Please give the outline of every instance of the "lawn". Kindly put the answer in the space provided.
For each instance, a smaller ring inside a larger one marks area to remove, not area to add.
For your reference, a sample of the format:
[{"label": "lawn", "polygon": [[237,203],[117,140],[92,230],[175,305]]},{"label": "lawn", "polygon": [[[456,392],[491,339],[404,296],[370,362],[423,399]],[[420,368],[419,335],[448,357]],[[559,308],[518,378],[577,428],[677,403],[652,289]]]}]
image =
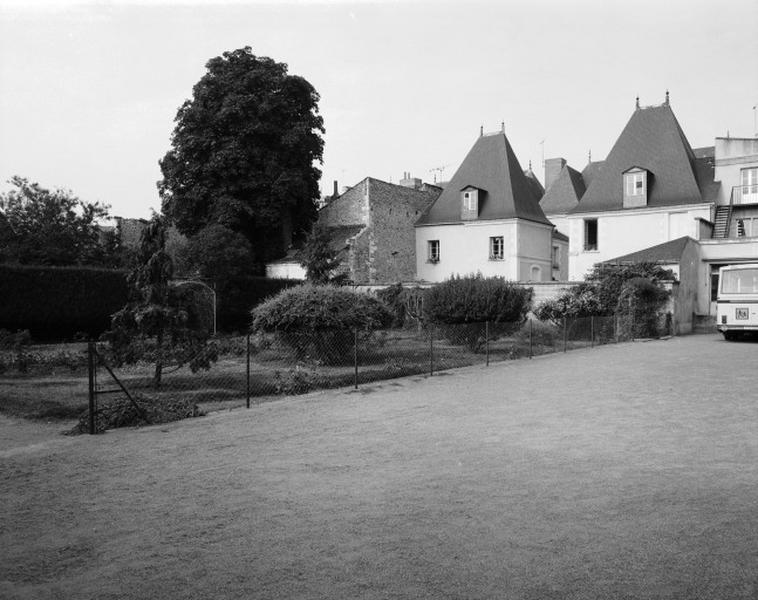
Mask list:
[{"label": "lawn", "polygon": [[112,431],[104,435],[57,438],[11,448],[1,445],[0,597],[7,598],[535,598],[755,598],[758,594],[758,410],[754,393],[758,343],[730,343],[710,334],[645,343],[629,343],[446,372],[432,378],[417,376],[350,390],[331,390],[161,426]]}]

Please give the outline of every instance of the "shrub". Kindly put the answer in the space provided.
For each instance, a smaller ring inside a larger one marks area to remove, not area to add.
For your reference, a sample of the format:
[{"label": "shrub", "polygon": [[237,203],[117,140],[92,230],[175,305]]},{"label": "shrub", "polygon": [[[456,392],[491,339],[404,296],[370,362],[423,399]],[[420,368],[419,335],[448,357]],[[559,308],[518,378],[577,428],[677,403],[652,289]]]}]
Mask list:
[{"label": "shrub", "polygon": [[479,274],[462,277],[456,276],[427,290],[424,296],[424,316],[432,322],[452,324],[489,321],[496,322],[523,322],[530,307],[533,294],[532,288],[525,288],[499,277],[485,278]]},{"label": "shrub", "polygon": [[666,304],[670,294],[655,282],[644,278],[633,278],[626,283],[622,289],[617,302],[617,309],[620,336],[635,338],[644,337],[656,337],[660,335],[668,324],[662,311]]},{"label": "shrub", "polygon": [[478,274],[464,277],[456,276],[426,291],[423,300],[423,311],[426,318],[433,323],[442,326],[444,335],[453,343],[463,342],[469,349],[475,352],[480,351],[482,346],[481,327],[445,327],[451,325],[481,323],[485,322],[523,324],[530,308],[533,294],[533,288],[525,288],[499,277],[485,278]]},{"label": "shrub", "polygon": [[369,340],[374,329],[388,326],[392,320],[392,315],[385,305],[376,298],[344,288],[328,285],[306,284],[298,287],[287,289],[252,310],[253,321],[252,328],[255,332],[273,333],[285,344],[295,351],[299,360],[309,356],[329,364],[338,364],[351,357],[350,352],[353,346],[353,337],[356,330],[364,342]]},{"label": "shrub", "polygon": [[571,287],[556,298],[544,301],[534,310],[535,314],[540,321],[548,321],[558,325],[564,318],[573,319],[601,315],[603,312],[596,284],[588,282],[584,282]]}]

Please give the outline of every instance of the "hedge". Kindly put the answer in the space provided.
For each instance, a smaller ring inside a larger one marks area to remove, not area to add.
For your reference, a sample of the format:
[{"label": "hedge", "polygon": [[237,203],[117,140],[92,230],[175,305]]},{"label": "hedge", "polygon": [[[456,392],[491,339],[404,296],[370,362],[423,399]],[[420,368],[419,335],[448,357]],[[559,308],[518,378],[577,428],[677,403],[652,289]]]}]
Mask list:
[{"label": "hedge", "polygon": [[44,341],[70,339],[81,333],[96,338],[109,327],[111,314],[120,309],[127,301],[128,291],[125,271],[88,267],[60,267],[38,266],[0,265],[0,291],[2,298],[0,305],[0,328],[12,331],[28,329],[34,339]]}]

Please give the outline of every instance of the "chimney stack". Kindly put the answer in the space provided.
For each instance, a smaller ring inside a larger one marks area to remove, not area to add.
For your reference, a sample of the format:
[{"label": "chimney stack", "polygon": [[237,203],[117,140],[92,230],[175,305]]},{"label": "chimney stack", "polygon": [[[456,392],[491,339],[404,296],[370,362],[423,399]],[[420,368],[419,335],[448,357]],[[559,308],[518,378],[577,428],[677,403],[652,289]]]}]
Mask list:
[{"label": "chimney stack", "polygon": [[545,190],[548,190],[550,187],[558,177],[562,169],[566,164],[566,160],[560,157],[547,159],[545,161]]},{"label": "chimney stack", "polygon": [[335,180],[333,182],[333,197],[336,198],[339,194],[338,182],[339,181]]}]

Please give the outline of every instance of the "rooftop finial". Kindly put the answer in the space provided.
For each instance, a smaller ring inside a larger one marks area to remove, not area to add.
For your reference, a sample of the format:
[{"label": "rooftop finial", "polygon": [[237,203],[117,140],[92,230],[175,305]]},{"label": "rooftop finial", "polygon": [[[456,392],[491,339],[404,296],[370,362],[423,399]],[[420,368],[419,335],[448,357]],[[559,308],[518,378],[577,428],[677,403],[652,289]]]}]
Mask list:
[{"label": "rooftop finial", "polygon": [[669,90],[667,89],[665,93],[665,100],[664,104],[667,106],[669,106]]},{"label": "rooftop finial", "polygon": [[532,171],[532,162],[530,158],[529,163],[529,171]]},{"label": "rooftop finial", "polygon": [[592,161],[591,149],[589,149],[588,152],[588,163],[591,163]]},{"label": "rooftop finial", "polygon": [[640,107],[640,99],[638,95],[636,98],[636,109],[639,109]]},{"label": "rooftop finial", "polygon": [[483,125],[480,125],[480,137],[484,136],[483,135]]}]

